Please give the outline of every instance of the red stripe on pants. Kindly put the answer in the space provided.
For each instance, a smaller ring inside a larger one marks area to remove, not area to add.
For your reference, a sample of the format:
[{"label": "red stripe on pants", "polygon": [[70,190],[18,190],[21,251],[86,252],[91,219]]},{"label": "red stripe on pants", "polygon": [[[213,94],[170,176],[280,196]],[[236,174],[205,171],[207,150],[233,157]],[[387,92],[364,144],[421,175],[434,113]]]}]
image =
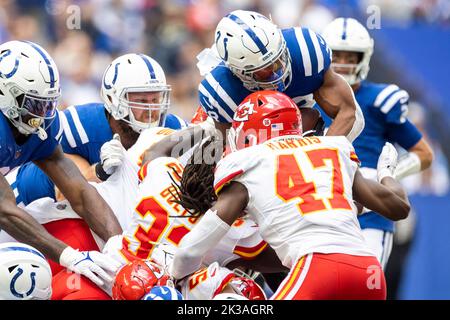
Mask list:
[{"label": "red stripe on pants", "polygon": [[283,295],[282,299],[297,300],[386,300],[386,284],[383,271],[377,259],[372,256],[357,256],[345,254],[326,254],[314,253],[309,264],[306,262],[302,264],[300,274],[295,282],[291,284],[287,292]]}]

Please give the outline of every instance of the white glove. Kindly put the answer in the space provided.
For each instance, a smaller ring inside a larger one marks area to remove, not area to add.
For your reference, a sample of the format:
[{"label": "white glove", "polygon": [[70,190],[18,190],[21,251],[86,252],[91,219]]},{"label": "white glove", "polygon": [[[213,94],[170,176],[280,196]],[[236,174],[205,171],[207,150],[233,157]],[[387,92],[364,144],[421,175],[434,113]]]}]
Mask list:
[{"label": "white glove", "polygon": [[95,251],[79,251],[74,249],[69,246],[61,253],[59,261],[60,264],[69,270],[81,275],[84,275],[100,287],[106,285],[111,284],[115,278],[106,273],[115,274],[120,266],[118,262],[99,252]]},{"label": "white glove", "polygon": [[398,162],[398,155],[397,151],[394,146],[390,142],[386,142],[378,159],[377,168],[377,179],[379,183],[385,176],[394,177],[394,173]]},{"label": "white glove", "polygon": [[121,143],[119,134],[114,134],[113,139],[103,144],[100,151],[100,159],[103,170],[109,175],[113,174],[116,170],[122,163],[126,152],[125,148],[124,148]]},{"label": "white glove", "polygon": [[102,250],[102,253],[113,259],[118,262],[121,266],[127,263],[128,262],[125,258],[120,252],[123,246],[123,235],[118,235],[111,237],[105,244],[105,245]]}]

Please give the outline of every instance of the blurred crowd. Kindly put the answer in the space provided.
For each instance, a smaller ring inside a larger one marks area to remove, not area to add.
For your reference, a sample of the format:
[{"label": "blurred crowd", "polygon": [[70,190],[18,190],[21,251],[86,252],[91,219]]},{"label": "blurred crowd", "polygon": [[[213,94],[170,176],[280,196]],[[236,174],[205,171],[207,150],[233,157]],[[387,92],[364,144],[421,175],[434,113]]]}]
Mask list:
[{"label": "blurred crowd", "polygon": [[[45,47],[56,61],[61,75],[62,94],[61,109],[73,104],[100,101],[99,92],[102,74],[107,66],[115,57],[128,52],[143,52],[155,58],[165,70],[168,82],[172,87],[171,102],[171,111],[187,120],[191,118],[197,106],[197,86],[202,78],[196,66],[196,57],[203,49],[212,46],[215,28],[219,20],[229,12],[238,8],[258,11],[272,18],[280,27],[307,26],[318,32],[338,15],[346,14],[355,16],[366,13],[367,5],[378,5],[384,17],[391,18],[398,21],[421,20],[432,22],[449,22],[450,12],[450,1],[446,0],[280,0],[77,0],[0,0],[0,43],[13,39],[33,40]],[[414,185],[429,185],[428,189],[410,190],[414,192],[448,190],[448,180],[442,181],[429,178],[425,172],[424,180]],[[434,168],[438,176],[443,176],[439,168]],[[444,158],[440,163],[446,163]]]},{"label": "blurred crowd", "polygon": [[383,14],[397,14],[396,19],[404,19],[403,15],[422,17],[427,20],[440,18],[448,20],[450,15],[450,2],[446,0],[402,0],[396,1],[378,0],[223,0],[31,0],[0,0],[0,42],[12,39],[25,39],[37,42],[44,46],[54,58],[60,70],[63,91],[62,106],[99,100],[99,87],[102,73],[111,60],[119,55],[129,52],[144,52],[156,59],[163,67],[172,86],[172,111],[188,120],[197,106],[197,85],[200,80],[200,75],[196,67],[196,56],[203,49],[212,45],[214,37],[214,30],[221,17],[233,10],[238,8],[258,11],[271,17],[281,27],[300,25],[319,31],[337,15],[341,13],[339,9],[346,6],[365,12],[364,8],[371,4],[377,4],[382,10]]}]

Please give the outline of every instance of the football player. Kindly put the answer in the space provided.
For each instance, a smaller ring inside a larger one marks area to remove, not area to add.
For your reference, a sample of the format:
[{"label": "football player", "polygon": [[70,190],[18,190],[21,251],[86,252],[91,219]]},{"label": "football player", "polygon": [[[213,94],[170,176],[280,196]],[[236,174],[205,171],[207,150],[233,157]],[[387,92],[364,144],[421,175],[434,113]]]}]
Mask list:
[{"label": "football player", "polygon": [[[103,251],[124,265],[130,261],[150,259],[159,265],[165,267],[169,264],[178,243],[187,232],[196,224],[198,219],[190,218],[187,211],[174,201],[175,188],[172,183],[178,183],[182,175],[183,167],[178,159],[168,156],[172,153],[166,150],[162,153],[160,149],[166,149],[167,143],[163,139],[160,144],[155,144],[146,152],[145,163],[139,171],[139,177],[142,181],[137,188],[136,194],[133,187],[126,189],[120,187],[126,180],[137,179],[138,175],[134,170],[136,156],[146,150],[151,142],[173,134],[183,135],[185,133],[162,128],[154,128],[143,132],[134,146],[128,150],[122,165],[107,181],[98,186],[111,183],[107,189],[99,192],[109,198],[108,202],[115,200],[121,210],[113,210],[124,217],[118,217],[124,230],[123,236],[104,244],[98,243],[99,248],[103,247]],[[257,226],[249,219],[242,219],[237,222],[219,245],[209,252],[206,261],[206,266],[180,284],[181,290],[186,299],[211,299],[230,283],[230,287],[236,279],[236,286],[239,279],[231,270],[223,267],[228,266],[232,269],[241,265],[254,267],[269,262],[271,266],[265,267],[267,272],[284,270],[278,259],[259,235]],[[60,272],[54,278],[54,299],[110,299],[103,291],[84,279],[80,279],[80,286],[73,288],[67,286],[67,279],[71,277],[70,273]],[[247,282],[238,287],[245,293],[251,292]],[[128,198],[132,198],[133,205],[124,205]],[[67,207],[59,216],[69,213],[71,209]],[[134,291],[128,287],[124,290]],[[157,133],[164,130],[165,134]],[[144,295],[140,290],[139,296]],[[195,131],[191,127],[188,131]],[[125,148],[121,150],[125,155]],[[117,179],[119,175],[124,178]]]},{"label": "football player", "polygon": [[[202,215],[202,219],[194,227],[181,241],[169,271],[175,279],[183,278],[201,265],[205,252],[216,245],[229,230],[232,223],[245,212],[258,224],[261,235],[275,251],[284,265],[289,268],[290,272],[272,298],[277,299],[386,299],[384,274],[378,261],[367,247],[358,224],[356,207],[353,199],[395,220],[406,218],[409,211],[408,200],[402,188],[392,177],[398,156],[392,145],[386,145],[380,157],[378,165],[378,183],[364,179],[358,170],[358,159],[350,142],[344,137],[302,137],[302,124],[301,115],[294,101],[282,93],[273,91],[260,91],[252,94],[237,108],[229,138],[235,151],[223,158],[216,167],[210,164],[197,164],[187,165],[183,174],[180,202],[186,209],[195,209],[196,217]],[[374,286],[368,285],[370,272],[376,273],[377,280]],[[201,195],[203,191],[207,194],[193,199],[192,194]],[[209,183],[214,178],[214,190]]]},{"label": "football player", "polygon": [[306,28],[290,28],[281,30],[271,21],[257,12],[237,10],[222,18],[215,31],[215,41],[212,52],[217,52],[221,62],[210,71],[199,85],[199,102],[205,111],[215,122],[216,128],[220,130],[225,138],[225,130],[230,128],[233,116],[238,104],[252,92],[259,90],[275,90],[283,92],[294,100],[299,107],[312,107],[314,100],[321,104],[326,112],[334,121],[327,134],[332,135],[345,135],[352,142],[364,128],[364,120],[360,109],[355,100],[351,89],[342,77],[329,68],[331,61],[331,51],[321,36]]},{"label": "football player", "polygon": [[[333,60],[331,66],[334,71],[342,75],[353,89],[356,99],[362,110],[365,120],[365,128],[353,143],[362,165],[361,172],[366,178],[376,179],[377,160],[386,141],[398,144],[408,151],[407,155],[401,158],[396,170],[395,177],[400,179],[408,175],[416,173],[429,167],[433,158],[433,153],[430,146],[419,131],[407,118],[409,96],[406,91],[393,84],[385,84],[373,83],[365,80],[369,71],[369,65],[374,46],[374,42],[363,25],[354,19],[348,18],[337,18],[326,27],[322,34],[327,43],[332,50]],[[373,211],[365,210],[365,214],[359,216],[359,220],[365,239],[384,268],[388,260],[393,244],[394,223]]]},{"label": "football player", "polygon": [[111,209],[93,187],[89,185],[73,162],[66,158],[58,145],[63,129],[56,114],[56,108],[60,93],[60,87],[58,70],[53,60],[45,50],[37,44],[26,41],[11,41],[0,45],[0,170],[2,174],[0,178],[0,228],[7,232],[17,240],[33,246],[51,259],[71,270],[86,276],[99,285],[113,280],[102,268],[113,272],[118,264],[97,252],[79,252],[51,235],[32,217],[16,205],[14,194],[4,175],[18,166],[32,161],[53,181],[70,202],[77,214],[105,241],[122,231],[118,222]]},{"label": "football player", "polygon": [[[122,145],[127,149],[135,143],[141,131],[150,127],[163,126],[178,130],[186,126],[184,120],[172,114],[167,114],[170,103],[170,87],[167,83],[163,69],[154,59],[143,54],[125,54],[113,60],[104,72],[101,90],[102,103],[91,103],[83,105],[71,106],[58,114],[63,130],[61,144],[66,156],[74,161],[89,181],[98,181],[95,170],[95,165],[100,162],[97,173],[102,174],[105,181],[106,172],[111,174],[115,167],[120,162],[118,150],[118,141],[107,146],[104,159],[100,159],[100,149],[104,143],[111,140],[116,133],[119,137]],[[17,203],[26,205],[37,199],[48,197],[59,200],[63,197],[52,181],[33,163],[28,163],[6,177],[15,191]]]}]

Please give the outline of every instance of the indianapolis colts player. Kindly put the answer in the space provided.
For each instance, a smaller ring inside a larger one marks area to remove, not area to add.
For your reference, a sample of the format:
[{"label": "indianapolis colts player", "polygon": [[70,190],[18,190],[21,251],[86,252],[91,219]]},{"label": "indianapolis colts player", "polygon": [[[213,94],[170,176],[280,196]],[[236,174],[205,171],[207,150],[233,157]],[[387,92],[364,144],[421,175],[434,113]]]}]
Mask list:
[{"label": "indianapolis colts player", "polygon": [[[365,127],[358,138],[352,143],[361,162],[361,172],[368,178],[376,179],[376,172],[377,160],[386,141],[395,142],[408,151],[407,155],[400,159],[395,173],[397,179],[416,173],[429,167],[433,158],[433,153],[429,145],[415,126],[407,118],[409,94],[394,84],[385,84],[373,83],[365,80],[369,70],[369,65],[374,46],[374,42],[365,27],[353,18],[337,18],[326,27],[322,35],[332,50],[333,58],[332,69],[344,77],[354,91],[356,99],[362,110],[365,120]],[[359,216],[359,222],[368,245],[374,252],[383,267],[385,267],[392,249],[393,239],[394,223],[375,212],[371,211]]]},{"label": "indianapolis colts player", "polygon": [[0,45],[0,169],[0,227],[17,240],[31,245],[50,258],[68,269],[84,275],[99,285],[113,280],[104,270],[111,271],[117,270],[117,265],[107,257],[98,252],[79,252],[51,235],[32,217],[16,205],[14,194],[4,175],[16,167],[31,161],[37,165],[52,179],[71,204],[74,209],[101,238],[105,241],[122,231],[117,219],[108,205],[93,187],[89,185],[73,162],[66,158],[58,144],[63,130],[56,114],[56,107],[60,94],[60,84],[58,70],[53,60],[45,50],[37,44],[26,41],[11,41]]},{"label": "indianapolis colts player", "polygon": [[0,300],[46,300],[50,299],[52,292],[52,275],[49,264],[43,255],[39,251],[32,247],[21,243],[2,243],[0,246]]},{"label": "indianapolis colts player", "polygon": [[[145,54],[132,54],[121,55],[113,61],[104,72],[101,90],[102,103],[91,103],[83,105],[71,106],[58,114],[63,128],[61,143],[65,155],[74,161],[89,181],[98,181],[95,172],[95,164],[101,161],[104,169],[99,172],[107,171],[112,174],[113,167],[120,163],[121,153],[116,151],[118,141],[105,145],[109,150],[107,159],[100,159],[100,149],[104,143],[111,140],[115,134],[119,135],[122,144],[127,150],[135,143],[141,131],[149,127],[162,126],[174,129],[180,129],[187,126],[185,121],[175,115],[167,113],[170,102],[170,87],[167,83],[163,69],[155,60]],[[16,194],[16,203],[26,205],[37,199],[48,197],[61,200],[61,195],[53,183],[36,165],[28,163],[6,177]]]},{"label": "indianapolis colts player", "polygon": [[[266,17],[256,12],[240,10],[236,10],[221,19],[215,31],[215,41],[210,54],[200,55],[199,69],[203,65],[201,72],[205,73],[210,70],[199,86],[199,96],[200,104],[207,114],[214,119],[216,127],[224,134],[226,129],[230,128],[234,112],[243,99],[253,91],[264,90],[275,90],[283,92],[294,100],[299,107],[313,107],[313,99],[322,105],[326,113],[334,119],[333,124],[328,131],[328,135],[346,135],[351,142],[359,135],[364,126],[364,120],[360,109],[355,100],[351,89],[342,77],[329,68],[331,61],[331,51],[321,36],[306,28],[290,28],[281,30]],[[220,63],[209,63],[214,55],[219,56]]]}]

